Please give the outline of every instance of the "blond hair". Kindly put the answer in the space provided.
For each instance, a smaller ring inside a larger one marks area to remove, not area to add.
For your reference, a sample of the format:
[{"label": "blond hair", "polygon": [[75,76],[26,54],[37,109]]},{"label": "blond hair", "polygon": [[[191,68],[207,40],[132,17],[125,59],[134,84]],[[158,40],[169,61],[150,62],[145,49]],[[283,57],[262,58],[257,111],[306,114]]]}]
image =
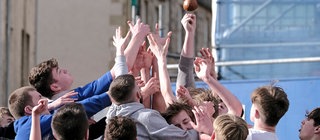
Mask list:
[{"label": "blond hair", "polygon": [[247,123],[241,118],[235,115],[229,114],[225,114],[217,117],[214,122],[214,127],[215,135],[216,139],[218,137],[222,140],[246,140],[247,136],[249,132],[248,130]]}]

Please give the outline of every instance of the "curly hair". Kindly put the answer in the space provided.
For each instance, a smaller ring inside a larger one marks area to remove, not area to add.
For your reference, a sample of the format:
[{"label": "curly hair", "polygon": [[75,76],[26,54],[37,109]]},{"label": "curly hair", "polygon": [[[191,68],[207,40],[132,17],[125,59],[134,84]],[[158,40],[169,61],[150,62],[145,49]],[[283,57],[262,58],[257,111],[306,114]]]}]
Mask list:
[{"label": "curly hair", "polygon": [[56,59],[55,58],[51,58],[51,59],[45,61],[32,68],[29,74],[29,83],[36,88],[37,91],[43,96],[50,98],[53,96],[54,91],[51,90],[50,86],[54,81],[53,77],[52,76],[52,69],[58,67],[58,63]]}]

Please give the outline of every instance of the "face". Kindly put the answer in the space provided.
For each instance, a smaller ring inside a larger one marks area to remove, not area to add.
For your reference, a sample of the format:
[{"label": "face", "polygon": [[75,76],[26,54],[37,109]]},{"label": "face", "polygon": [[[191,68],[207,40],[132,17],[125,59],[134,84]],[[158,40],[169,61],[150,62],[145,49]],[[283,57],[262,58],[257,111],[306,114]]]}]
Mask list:
[{"label": "face", "polygon": [[191,118],[189,116],[186,112],[186,111],[183,110],[181,111],[175,116],[171,119],[172,124],[173,124],[178,127],[184,130],[188,130],[193,129],[193,128],[190,123],[191,122]]},{"label": "face", "polygon": [[228,109],[224,103],[225,102],[221,102],[220,104],[219,102],[219,115],[226,114],[228,113]]},{"label": "face", "polygon": [[0,124],[1,127],[5,127],[9,125],[10,123],[14,121],[14,118],[6,114],[3,114],[2,117]]},{"label": "face", "polygon": [[206,101],[202,102],[199,106],[199,108],[205,111],[209,117],[210,118],[212,118],[212,116],[215,112],[214,108],[214,104],[212,102],[208,101]]},{"label": "face", "polygon": [[60,89],[61,90],[57,92],[68,90],[70,89],[73,82],[73,78],[68,72],[66,69],[62,69],[58,67],[52,69],[52,76],[55,81],[53,84],[56,84]]},{"label": "face", "polygon": [[306,140],[311,139],[314,134],[314,130],[317,128],[314,126],[314,120],[312,119],[307,118],[305,119],[301,122],[301,129],[298,131],[300,131],[299,138],[302,140]]},{"label": "face", "polygon": [[[40,93],[34,90],[35,91],[30,91],[29,94],[31,96],[33,105],[31,106],[33,107],[37,105],[38,105],[39,100],[44,98]],[[42,114],[49,114],[51,113],[47,110]]]}]

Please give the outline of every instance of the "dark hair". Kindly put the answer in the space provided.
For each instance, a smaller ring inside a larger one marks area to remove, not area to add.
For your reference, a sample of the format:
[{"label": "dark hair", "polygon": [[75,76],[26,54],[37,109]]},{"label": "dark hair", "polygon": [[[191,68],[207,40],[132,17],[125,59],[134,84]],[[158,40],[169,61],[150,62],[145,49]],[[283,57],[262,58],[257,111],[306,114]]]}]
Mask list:
[{"label": "dark hair", "polygon": [[57,139],[64,140],[82,140],[86,138],[88,129],[88,121],[86,113],[84,108],[81,104],[75,103],[71,103],[63,106],[59,109],[57,111],[54,115],[52,120],[51,125],[54,135]]},{"label": "dark hair", "polygon": [[132,93],[135,87],[135,80],[134,76],[133,76],[129,74],[123,74],[125,75],[121,75],[114,79],[110,86],[109,92],[113,100],[117,103],[124,104],[122,103],[127,103],[131,101]]},{"label": "dark hair", "polygon": [[36,88],[37,91],[43,96],[50,98],[53,96],[54,91],[51,90],[50,86],[54,81],[53,77],[52,76],[52,69],[58,67],[58,63],[56,59],[52,58],[50,59],[45,61],[32,68],[29,74],[29,83]]},{"label": "dark hair", "polygon": [[263,121],[268,125],[270,126],[274,126],[278,123],[281,118],[287,111],[289,107],[289,101],[287,97],[287,95],[282,88],[276,86],[268,85],[270,86],[266,86],[260,87],[255,90],[254,91],[251,96],[251,100],[254,105],[256,105],[260,113]]},{"label": "dark hair", "polygon": [[9,109],[15,119],[19,119],[20,117],[25,116],[25,113],[24,108],[28,105],[34,106],[33,104],[31,95],[28,93],[31,91],[36,91],[36,89],[30,86],[24,86],[26,87],[22,87],[18,89],[17,89],[10,94],[9,99]]},{"label": "dark hair", "polygon": [[309,119],[313,119],[314,121],[314,126],[316,126],[320,125],[320,108],[315,108],[315,109],[311,111],[311,112],[306,114],[306,117]]},{"label": "dark hair", "polygon": [[218,101],[214,96],[212,92],[213,91],[208,89],[202,88],[195,88],[189,87],[188,89],[190,93],[190,94],[195,101],[196,101],[198,105],[199,104],[204,101],[208,101],[213,103],[214,105],[214,107],[215,113],[211,115],[213,116],[211,117],[216,118],[219,114],[219,106]]},{"label": "dark hair", "polygon": [[128,117],[119,116],[115,116],[109,120],[106,126],[105,133],[105,139],[108,140],[135,140],[137,136],[136,124],[132,119]]},{"label": "dark hair", "polygon": [[181,111],[185,111],[194,123],[195,121],[195,117],[192,111],[192,107],[185,103],[175,102],[169,105],[169,106],[163,114],[162,112],[162,115],[166,120],[169,124],[172,124],[172,118],[179,114]]}]

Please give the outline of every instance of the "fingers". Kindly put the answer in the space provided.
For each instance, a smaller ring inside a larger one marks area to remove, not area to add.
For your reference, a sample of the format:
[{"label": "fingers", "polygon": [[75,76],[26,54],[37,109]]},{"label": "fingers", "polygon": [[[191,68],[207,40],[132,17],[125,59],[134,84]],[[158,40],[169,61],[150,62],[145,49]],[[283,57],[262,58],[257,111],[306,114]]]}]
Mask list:
[{"label": "fingers", "polygon": [[164,46],[164,48],[167,52],[169,46],[170,40],[170,38],[168,38],[167,37],[166,42]]},{"label": "fingers", "polygon": [[169,31],[167,34],[167,38],[170,38],[172,34],[172,31]]},{"label": "fingers", "polygon": [[158,35],[159,35],[159,27],[158,23],[156,23],[155,28],[155,34]]},{"label": "fingers", "polygon": [[127,21],[127,23],[130,28],[130,30],[132,30],[134,26],[132,22],[133,21]]}]

